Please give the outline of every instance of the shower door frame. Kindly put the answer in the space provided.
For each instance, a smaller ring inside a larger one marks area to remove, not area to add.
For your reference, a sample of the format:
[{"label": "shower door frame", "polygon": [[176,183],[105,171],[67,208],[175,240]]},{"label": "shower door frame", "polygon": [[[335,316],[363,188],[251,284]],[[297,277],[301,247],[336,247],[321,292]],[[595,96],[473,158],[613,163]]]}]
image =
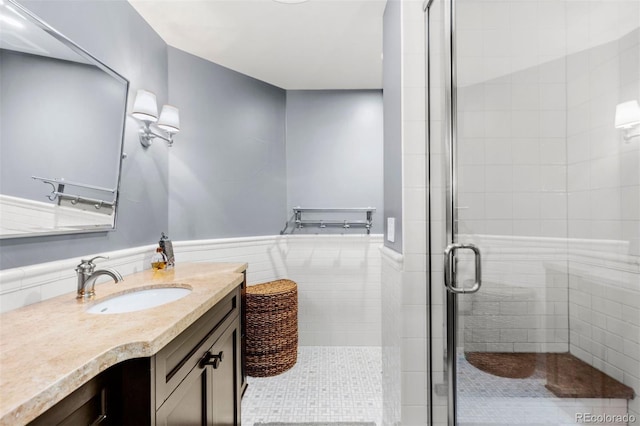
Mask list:
[{"label": "shower door frame", "polygon": [[[445,107],[443,113],[443,134],[446,164],[445,183],[445,231],[446,237],[445,244],[449,246],[456,243],[458,218],[457,199],[458,192],[456,172],[457,146],[457,84],[456,65],[455,0],[426,0],[423,5],[426,25],[426,78],[427,96],[426,106],[427,162],[431,162],[431,85],[430,76],[431,66],[430,9],[435,1],[441,1],[443,9],[443,38],[442,42],[443,52],[442,58],[444,69],[444,93]],[[449,426],[455,426],[457,422],[457,375],[456,352],[457,326],[457,294],[451,291],[445,291],[446,298],[445,311],[445,335],[444,360],[447,395],[447,417]],[[427,204],[429,215],[429,235],[432,231],[430,216],[431,198],[432,190],[431,167],[428,167],[428,197]],[[433,247],[429,237],[429,255],[428,262],[430,278],[433,274],[431,255],[435,252],[441,252],[442,247]],[[431,382],[431,400],[436,389]],[[429,416],[433,424],[433,415]]]},{"label": "shower door frame", "polygon": [[[445,174],[446,178],[445,203],[446,245],[456,244],[458,218],[457,199],[458,192],[456,171],[457,147],[457,91],[455,25],[455,0],[443,0],[444,14],[443,29],[444,65],[445,69],[444,90],[445,102],[444,121],[446,130],[443,135],[445,140],[447,169]],[[457,303],[458,295],[449,291],[445,291],[446,299],[445,311],[446,323],[445,365],[446,369],[448,402],[447,406],[448,416],[448,425],[453,426],[457,425],[457,375],[456,348],[458,320]]]}]

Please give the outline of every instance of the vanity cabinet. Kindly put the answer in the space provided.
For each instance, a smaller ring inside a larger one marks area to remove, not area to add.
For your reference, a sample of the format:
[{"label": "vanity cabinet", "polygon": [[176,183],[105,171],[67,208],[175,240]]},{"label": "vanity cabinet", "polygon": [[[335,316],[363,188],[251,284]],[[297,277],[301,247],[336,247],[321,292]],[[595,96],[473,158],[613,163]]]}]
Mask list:
[{"label": "vanity cabinet", "polygon": [[244,384],[242,352],[242,285],[233,290],[195,322],[152,357],[127,360],[108,369],[75,391],[35,420],[32,425],[156,425],[160,426],[179,425],[240,425],[240,405]]},{"label": "vanity cabinet", "polygon": [[238,370],[236,361],[238,352],[239,334],[238,327],[231,326],[225,330],[215,343],[208,349],[203,357],[171,394],[158,410],[156,414],[156,426],[173,425],[236,425],[240,424],[239,401],[236,397],[238,388],[237,374]]},{"label": "vanity cabinet", "polygon": [[220,302],[193,325],[164,348],[155,356],[156,410],[156,425],[240,425],[240,401],[242,389],[241,358],[240,290],[238,289]]}]

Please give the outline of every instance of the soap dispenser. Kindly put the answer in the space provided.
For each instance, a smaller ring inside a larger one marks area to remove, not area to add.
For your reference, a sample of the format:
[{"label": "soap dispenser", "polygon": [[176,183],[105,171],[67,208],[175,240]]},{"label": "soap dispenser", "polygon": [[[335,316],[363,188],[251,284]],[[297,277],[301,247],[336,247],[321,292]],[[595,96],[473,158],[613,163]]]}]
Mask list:
[{"label": "soap dispenser", "polygon": [[167,258],[163,251],[161,247],[158,247],[151,260],[151,265],[154,270],[162,270],[166,268],[167,266]]},{"label": "soap dispenser", "polygon": [[172,243],[167,236],[163,232],[159,241],[159,245],[167,260],[167,267],[171,267],[175,266],[175,259],[173,250]]}]

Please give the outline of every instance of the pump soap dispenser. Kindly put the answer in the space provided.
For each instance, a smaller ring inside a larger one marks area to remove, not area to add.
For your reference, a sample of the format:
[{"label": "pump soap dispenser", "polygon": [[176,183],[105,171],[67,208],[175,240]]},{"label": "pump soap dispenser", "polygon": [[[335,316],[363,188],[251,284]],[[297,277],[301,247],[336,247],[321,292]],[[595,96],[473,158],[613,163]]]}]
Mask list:
[{"label": "pump soap dispenser", "polygon": [[175,260],[172,243],[163,231],[159,243],[159,245],[167,260],[167,267],[171,267],[175,266]]}]

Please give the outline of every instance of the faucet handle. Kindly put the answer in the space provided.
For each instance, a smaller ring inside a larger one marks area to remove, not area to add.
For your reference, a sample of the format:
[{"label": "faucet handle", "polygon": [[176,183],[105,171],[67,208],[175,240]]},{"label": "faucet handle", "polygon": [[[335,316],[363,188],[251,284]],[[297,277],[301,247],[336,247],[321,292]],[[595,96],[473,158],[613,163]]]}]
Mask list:
[{"label": "faucet handle", "polygon": [[96,259],[100,259],[98,258],[104,259],[108,259],[110,258],[106,256],[102,256],[98,255],[100,256],[96,256],[88,260],[84,259],[81,259],[81,263],[93,264],[93,261]]},{"label": "faucet handle", "polygon": [[81,272],[86,272],[90,274],[92,273],[96,265],[92,262],[98,258],[107,259],[109,258],[105,256],[96,256],[88,260],[86,259],[81,259],[81,263],[77,266],[76,271]]}]

